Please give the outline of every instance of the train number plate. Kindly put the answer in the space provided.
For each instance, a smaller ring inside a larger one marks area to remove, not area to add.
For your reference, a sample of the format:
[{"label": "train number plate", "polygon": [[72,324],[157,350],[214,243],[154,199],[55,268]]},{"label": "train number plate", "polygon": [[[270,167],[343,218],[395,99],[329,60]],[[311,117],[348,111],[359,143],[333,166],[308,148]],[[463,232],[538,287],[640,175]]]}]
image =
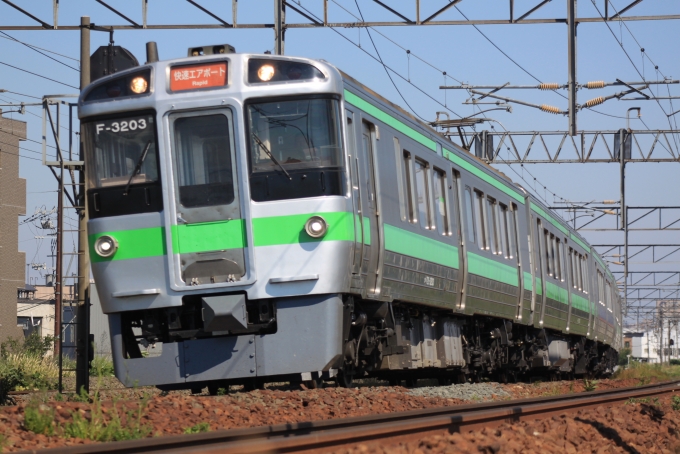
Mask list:
[{"label": "train number plate", "polygon": [[215,63],[209,63],[194,65],[187,65],[170,68],[170,91],[180,91],[214,87],[222,87],[226,85],[227,81],[227,62],[219,62]]}]

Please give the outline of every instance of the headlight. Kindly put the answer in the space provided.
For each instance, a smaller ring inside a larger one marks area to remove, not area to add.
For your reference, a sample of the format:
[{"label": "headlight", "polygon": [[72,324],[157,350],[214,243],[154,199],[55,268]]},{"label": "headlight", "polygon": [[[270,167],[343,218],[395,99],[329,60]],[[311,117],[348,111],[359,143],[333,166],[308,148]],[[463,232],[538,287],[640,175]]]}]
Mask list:
[{"label": "headlight", "polygon": [[313,216],[309,218],[305,224],[305,230],[308,235],[313,238],[320,238],[324,236],[328,230],[328,225],[324,218],[320,216]]},{"label": "headlight", "polygon": [[102,257],[111,257],[116,251],[118,247],[118,243],[112,236],[105,235],[96,239],[94,246],[96,253]]},{"label": "headlight", "polygon": [[132,79],[130,83],[130,88],[133,93],[140,94],[146,92],[148,87],[148,82],[144,77],[138,76]]},{"label": "headlight", "polygon": [[264,64],[259,68],[257,72],[258,76],[262,81],[266,82],[270,80],[271,80],[275,73],[275,70],[273,66],[269,64]]}]

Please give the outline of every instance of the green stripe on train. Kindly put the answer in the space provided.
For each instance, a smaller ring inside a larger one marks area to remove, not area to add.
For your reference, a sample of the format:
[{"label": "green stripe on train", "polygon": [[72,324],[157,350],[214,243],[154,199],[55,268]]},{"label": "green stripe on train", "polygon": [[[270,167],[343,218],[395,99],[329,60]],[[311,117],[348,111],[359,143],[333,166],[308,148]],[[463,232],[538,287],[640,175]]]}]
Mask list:
[{"label": "green stripe on train", "polygon": [[[327,241],[354,241],[353,212],[326,212],[317,213],[256,218],[252,219],[254,243],[255,247],[262,246],[304,243]],[[325,219],[328,225],[328,231],[323,238],[312,238],[304,230],[305,223],[312,215],[318,215]]]},{"label": "green stripe on train", "polygon": [[439,264],[445,266],[453,268],[459,268],[459,256],[457,247],[387,224],[384,225],[385,249],[400,254]]},{"label": "green stripe on train", "polygon": [[[364,111],[368,114],[381,121],[393,128],[433,151],[437,152],[437,146],[436,142],[380,109],[347,90],[344,90],[345,101]],[[451,161],[507,194],[514,198],[519,202],[524,203],[524,198],[519,193],[472,164],[459,157],[449,150],[444,149],[443,152],[445,158]]]},{"label": "green stripe on train", "polygon": [[569,235],[569,231],[563,226],[555,219],[539,206],[531,202],[531,209],[542,216],[560,230],[560,231],[566,235]]},{"label": "green stripe on train", "polygon": [[[124,260],[166,255],[165,229],[161,227],[105,232],[89,235],[88,240],[90,248],[90,252],[91,262],[96,263],[117,260]],[[118,249],[112,257],[108,258],[103,258],[96,254],[93,246],[95,241],[105,235],[113,237],[118,243]]]},{"label": "green stripe on train", "polygon": [[546,280],[546,297],[562,303],[568,305],[568,294],[567,290],[560,287]]},{"label": "green stripe on train", "polygon": [[345,101],[366,112],[366,113],[383,122],[414,140],[424,145],[433,151],[437,151],[436,142],[429,138],[378,108],[354,94],[346,90],[344,91]]},{"label": "green stripe on train", "polygon": [[173,253],[182,254],[240,248],[244,248],[247,245],[243,218],[234,220],[209,222],[191,224],[175,225],[171,226],[172,238],[172,245]]},{"label": "green stripe on train", "polygon": [[583,311],[589,313],[593,312],[590,307],[590,303],[588,299],[582,297],[582,296],[572,293],[571,292],[572,307]]},{"label": "green stripe on train", "polygon": [[468,263],[468,273],[477,275],[517,287],[518,287],[518,272],[516,268],[504,264],[470,252],[467,253]]},{"label": "green stripe on train", "polygon": [[513,198],[523,204],[524,204],[524,197],[509,187],[477,167],[458,156],[449,150],[444,149],[443,152],[445,158],[469,172]]},{"label": "green stripe on train", "polygon": [[591,252],[591,248],[583,242],[577,237],[572,233],[570,233],[570,238],[575,242],[581,246],[582,248],[588,252]]}]

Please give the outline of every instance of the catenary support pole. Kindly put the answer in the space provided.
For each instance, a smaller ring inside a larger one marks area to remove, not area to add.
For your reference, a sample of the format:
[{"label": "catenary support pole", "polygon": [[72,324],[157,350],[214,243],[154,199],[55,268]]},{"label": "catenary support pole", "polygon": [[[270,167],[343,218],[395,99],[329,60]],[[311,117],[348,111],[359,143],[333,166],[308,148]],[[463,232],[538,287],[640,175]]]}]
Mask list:
[{"label": "catenary support pole", "polygon": [[577,0],[567,0],[568,32],[568,100],[569,106],[568,110],[569,114],[569,132],[571,136],[577,136],[577,92],[576,88],[577,80],[577,25],[576,19],[577,15]]},{"label": "catenary support pole", "polygon": [[[80,392],[82,388],[89,393],[89,380],[90,332],[89,287],[90,269],[89,250],[87,236],[87,222],[88,218],[86,201],[85,168],[83,167],[79,172],[80,191],[77,202],[81,208],[79,212],[78,253],[78,273],[76,333],[76,370],[76,391]],[[90,20],[89,16],[82,16],[81,21],[81,43],[80,64],[81,68],[80,89],[84,89],[90,82]],[[82,139],[83,135],[81,129],[80,160],[84,162],[84,153]]]},{"label": "catenary support pole", "polygon": [[285,33],[285,7],[284,0],[274,0],[275,12],[275,25],[274,29],[275,33],[275,55],[284,55]]}]

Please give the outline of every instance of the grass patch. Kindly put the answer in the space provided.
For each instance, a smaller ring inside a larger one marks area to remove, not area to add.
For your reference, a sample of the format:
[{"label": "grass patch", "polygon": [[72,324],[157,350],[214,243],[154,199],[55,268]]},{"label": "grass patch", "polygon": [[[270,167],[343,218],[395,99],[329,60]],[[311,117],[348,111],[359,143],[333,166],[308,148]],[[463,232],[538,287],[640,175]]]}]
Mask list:
[{"label": "grass patch", "polygon": [[48,406],[36,399],[32,399],[27,406],[24,413],[24,428],[37,434],[53,435],[55,430],[54,419],[55,416],[53,407]]},{"label": "grass patch", "polygon": [[185,434],[194,434],[198,433],[209,432],[210,431],[210,427],[209,423],[205,422],[203,422],[193,426],[185,428],[184,431]]},{"label": "grass patch", "polygon": [[96,356],[91,363],[90,375],[100,377],[108,377],[115,376],[115,373],[113,363],[111,359],[107,357],[101,356]]},{"label": "grass patch", "polygon": [[658,364],[636,362],[631,362],[630,366],[624,369],[618,369],[613,378],[618,379],[631,379],[638,380],[640,385],[650,384],[652,380],[659,381],[671,380],[676,378],[680,378],[680,366],[663,364]]}]

